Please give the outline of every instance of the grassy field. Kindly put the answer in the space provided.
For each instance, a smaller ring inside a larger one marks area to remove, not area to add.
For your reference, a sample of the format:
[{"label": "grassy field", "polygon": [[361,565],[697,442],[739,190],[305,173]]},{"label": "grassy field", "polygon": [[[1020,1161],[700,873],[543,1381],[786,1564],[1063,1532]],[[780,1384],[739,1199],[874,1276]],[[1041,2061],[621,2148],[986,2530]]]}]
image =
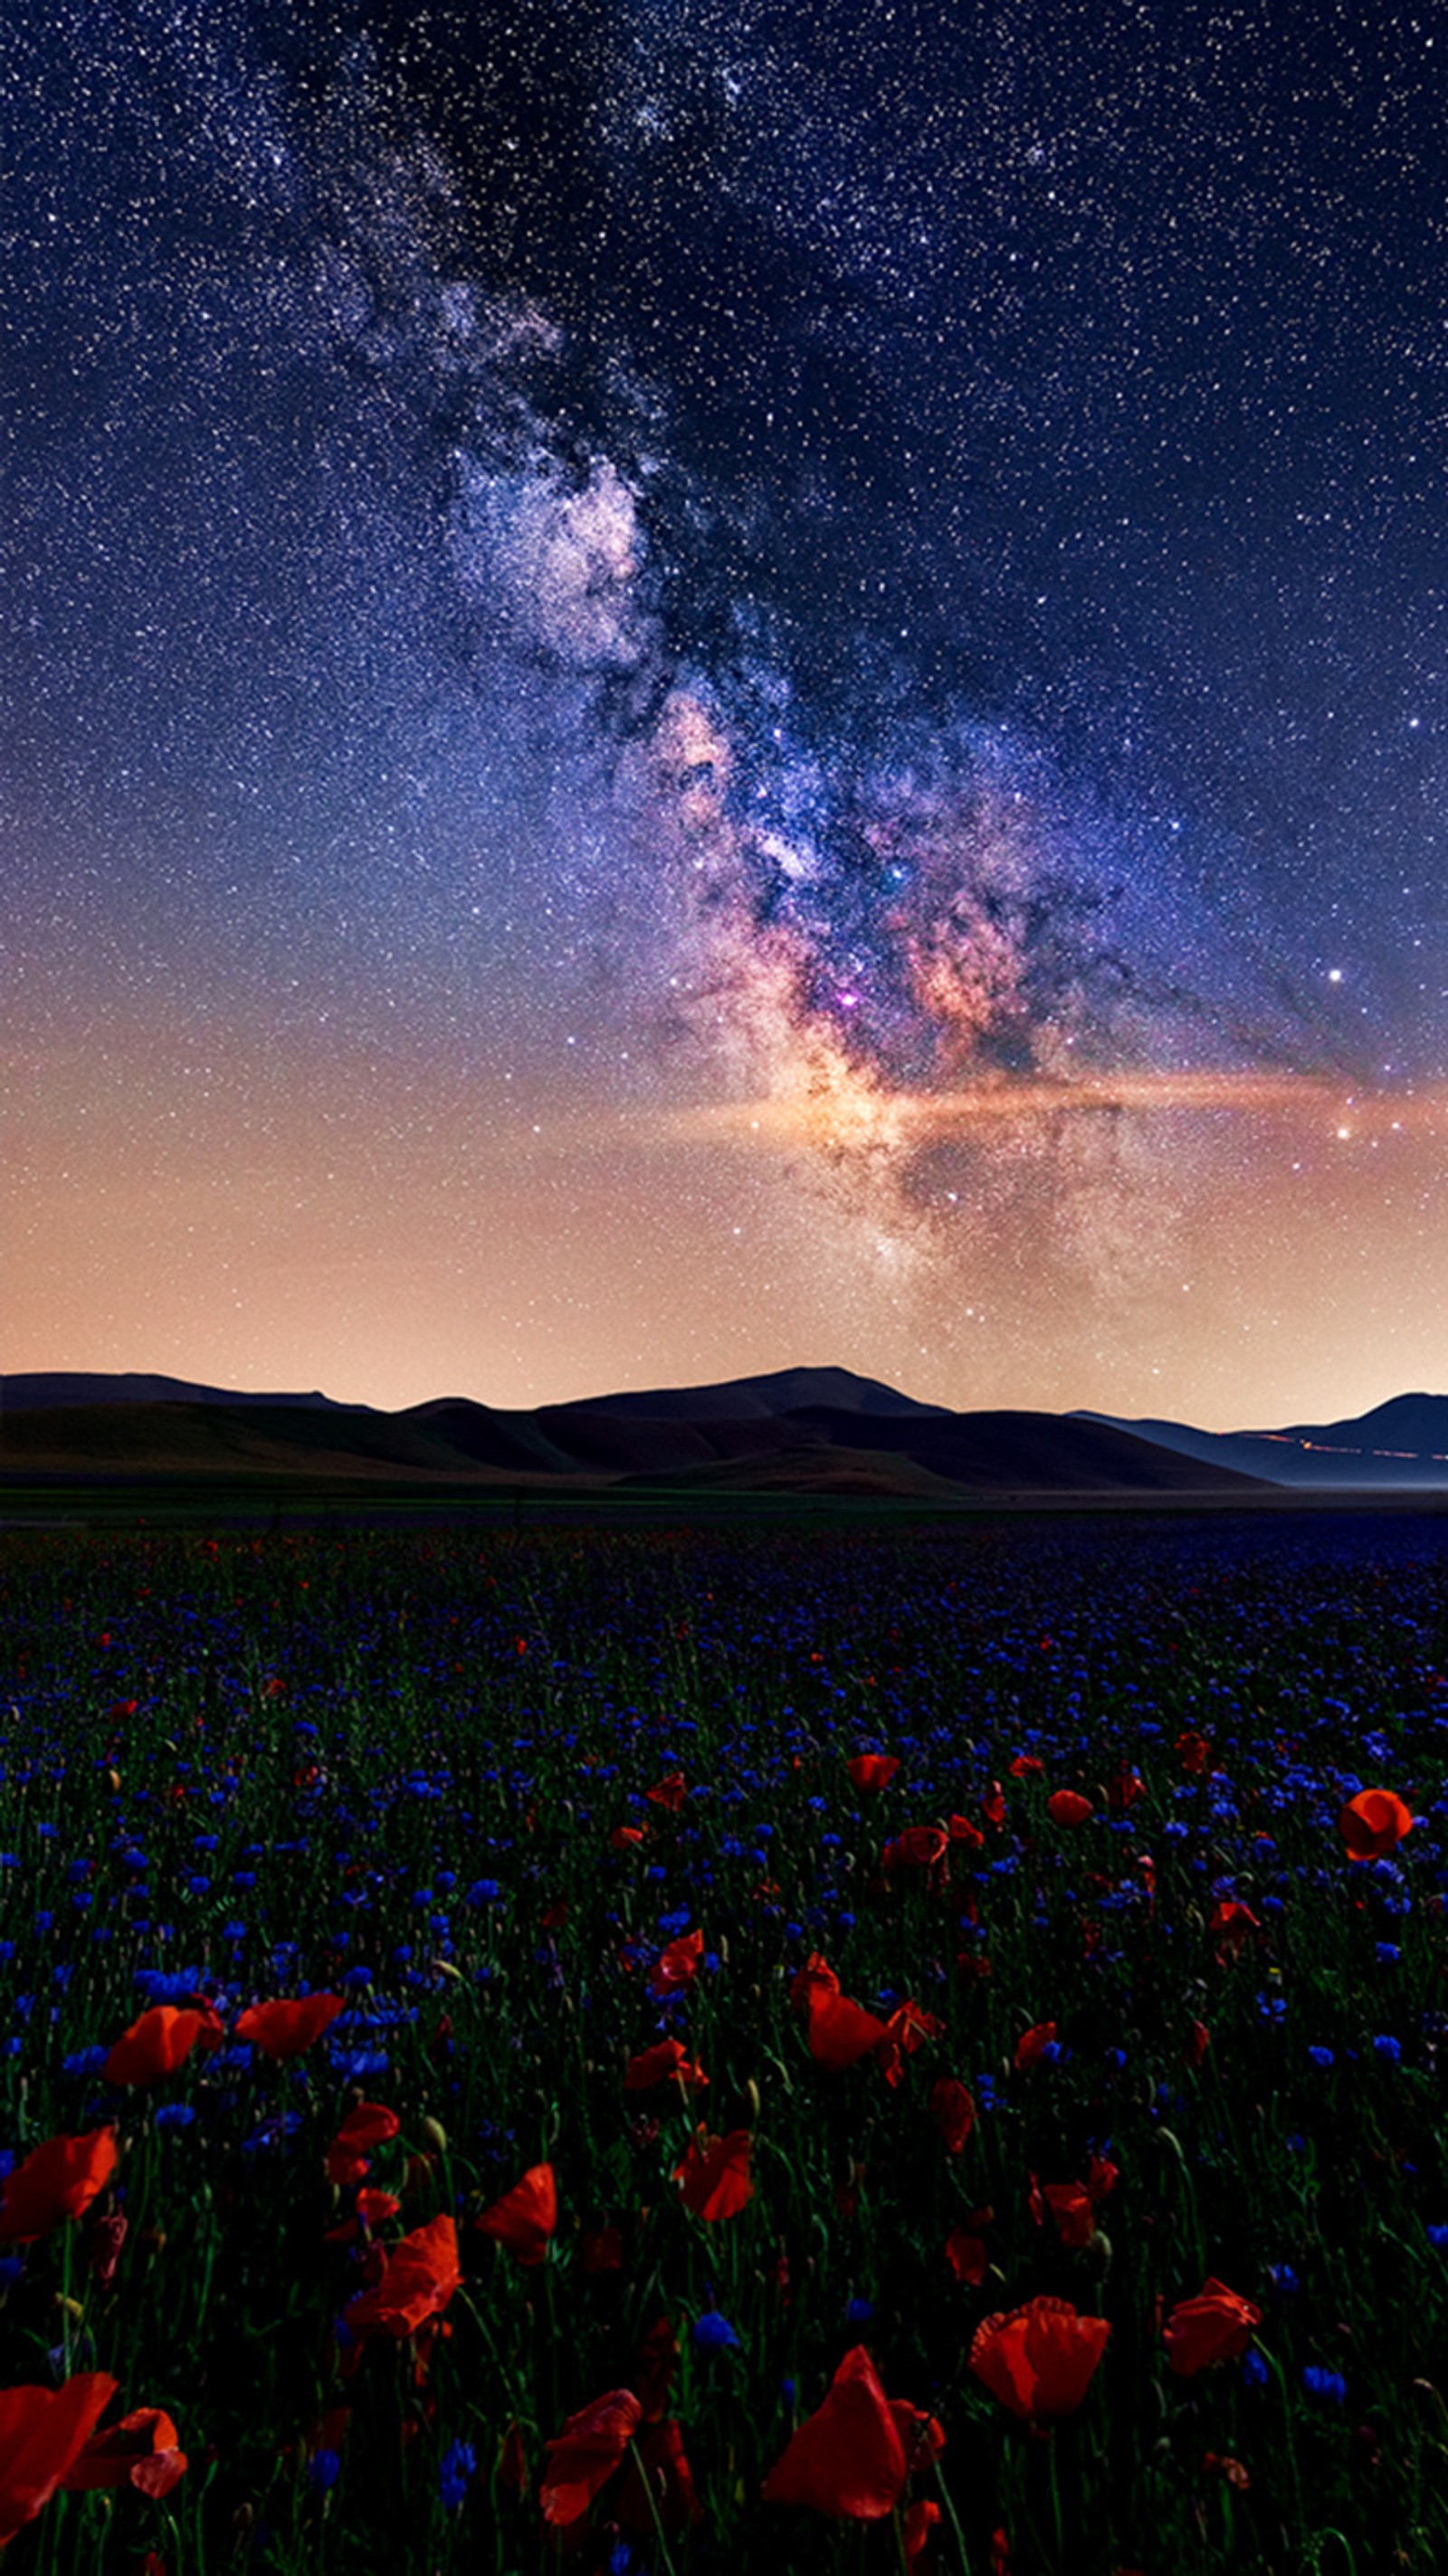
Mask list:
[{"label": "grassy field", "polygon": [[927,2570],[1089,2576],[1448,2568],[1448,1534],[1428,1522],[1048,1528],[980,1522],[949,1530],[25,1534],[4,1542],[0,1922],[0,2528],[16,2571],[429,2570]]}]

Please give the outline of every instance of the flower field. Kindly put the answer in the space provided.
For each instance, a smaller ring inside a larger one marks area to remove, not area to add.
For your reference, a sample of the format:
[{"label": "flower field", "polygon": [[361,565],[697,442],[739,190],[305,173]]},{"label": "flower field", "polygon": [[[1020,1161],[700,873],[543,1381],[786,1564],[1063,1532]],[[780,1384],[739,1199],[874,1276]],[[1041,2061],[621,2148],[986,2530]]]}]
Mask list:
[{"label": "flower field", "polygon": [[10,2569],[167,2576],[216,2571],[848,2571],[1093,2576],[1448,2569],[1448,1531],[1389,1522],[1276,1524],[411,1535],[12,1537],[0,1561],[0,2537]]}]

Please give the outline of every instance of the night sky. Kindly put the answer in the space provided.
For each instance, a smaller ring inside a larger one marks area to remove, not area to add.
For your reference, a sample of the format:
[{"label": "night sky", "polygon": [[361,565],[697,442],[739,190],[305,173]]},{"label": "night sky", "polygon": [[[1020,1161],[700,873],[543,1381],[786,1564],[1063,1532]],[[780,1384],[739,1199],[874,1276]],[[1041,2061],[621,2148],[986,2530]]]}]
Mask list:
[{"label": "night sky", "polygon": [[510,0],[510,5],[310,7],[305,0],[56,0],[14,17],[4,53],[3,390],[4,1366],[141,1370],[397,1405],[451,1393],[509,1406],[803,1365],[845,1365],[937,1402],[1174,1414],[1214,1426],[1329,1418],[1448,1378],[1448,20],[1434,7],[941,0]]}]

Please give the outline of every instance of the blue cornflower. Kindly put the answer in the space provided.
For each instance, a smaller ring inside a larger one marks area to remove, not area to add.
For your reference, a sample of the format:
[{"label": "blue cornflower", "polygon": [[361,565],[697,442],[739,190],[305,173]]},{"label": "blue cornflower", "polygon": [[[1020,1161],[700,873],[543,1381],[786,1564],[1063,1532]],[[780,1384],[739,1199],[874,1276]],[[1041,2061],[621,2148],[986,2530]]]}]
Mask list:
[{"label": "blue cornflower", "polygon": [[1401,1953],[1398,1944],[1382,1941],[1376,1944],[1375,1955],[1380,1965],[1394,1965],[1400,1961]]},{"label": "blue cornflower", "polygon": [[340,2470],[340,2456],[334,2448],[322,2447],[312,2456],[307,2465],[306,2478],[309,2489],[316,2494],[325,2493],[336,2483]]},{"label": "blue cornflower", "polygon": [[696,2319],[692,2329],[692,2339],[699,2352],[710,2353],[741,2348],[740,2340],[731,2324],[717,2310],[707,2309]]},{"label": "blue cornflower", "polygon": [[846,2321],[853,2328],[863,2328],[871,2322],[875,2313],[875,2303],[869,2299],[854,2297],[848,2301],[846,2309]]},{"label": "blue cornflower", "polygon": [[155,2126],[158,2131],[177,2130],[189,2127],[196,2118],[195,2107],[188,2103],[176,2102],[160,2106],[155,2113]]},{"label": "blue cornflower", "polygon": [[1386,2062],[1397,2065],[1401,2059],[1401,2043],[1396,2037],[1386,2034],[1375,2035],[1372,2043],[1374,2054]]},{"label": "blue cornflower", "polygon": [[1341,2375],[1319,2365],[1309,2364],[1303,2369],[1303,2383],[1306,2394],[1320,2404],[1342,2406],[1346,2397],[1346,2381]]},{"label": "blue cornflower", "polygon": [[1429,2224],[1426,2230],[1429,2243],[1436,2251],[1448,2253],[1448,2225]]},{"label": "blue cornflower", "polygon": [[1268,2376],[1267,2365],[1260,2352],[1254,2347],[1249,2347],[1241,2359],[1240,2376],[1245,2385],[1255,2387],[1265,2386]]},{"label": "blue cornflower", "polygon": [[456,2439],[446,2450],[440,2464],[440,2500],[445,2511],[455,2510],[464,2501],[469,2483],[477,2469],[476,2452],[470,2444]]}]

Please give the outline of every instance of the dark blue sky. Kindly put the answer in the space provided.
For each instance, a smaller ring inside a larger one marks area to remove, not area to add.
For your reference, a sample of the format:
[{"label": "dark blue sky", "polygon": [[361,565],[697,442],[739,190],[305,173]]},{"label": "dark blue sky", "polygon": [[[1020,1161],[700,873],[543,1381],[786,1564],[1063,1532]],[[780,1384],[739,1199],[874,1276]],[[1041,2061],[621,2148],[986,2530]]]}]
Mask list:
[{"label": "dark blue sky", "polygon": [[[199,1375],[345,1377],[356,1394],[566,1394],[645,1377],[838,1358],[943,1397],[1230,1413],[1235,1389],[1286,1416],[1389,1393],[1372,1368],[1431,1373],[1445,998],[1445,98],[1448,34],[1434,15],[1304,7],[235,7],[56,7],[14,33],[5,69],[5,748],[23,1348],[11,1365],[142,1365]],[[145,1252],[132,1302],[88,1248],[111,1226]],[[400,1340],[397,1281],[412,1278],[422,1324]]]}]

